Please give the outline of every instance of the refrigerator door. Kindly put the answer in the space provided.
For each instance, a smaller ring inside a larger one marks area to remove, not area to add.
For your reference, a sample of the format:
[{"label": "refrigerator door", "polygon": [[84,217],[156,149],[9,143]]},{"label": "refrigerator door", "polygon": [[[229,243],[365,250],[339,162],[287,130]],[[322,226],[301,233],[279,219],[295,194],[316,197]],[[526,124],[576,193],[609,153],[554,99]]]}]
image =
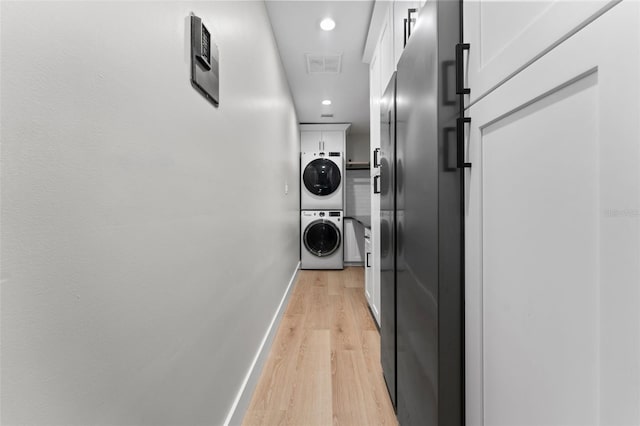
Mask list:
[{"label": "refrigerator door", "polygon": [[381,244],[380,281],[380,296],[381,322],[380,326],[381,342],[381,362],[383,369],[383,373],[394,408],[396,404],[396,301],[395,258],[396,254],[395,235],[395,90],[396,80],[394,74],[381,100],[380,107],[380,137],[381,141],[380,158],[380,237]]},{"label": "refrigerator door", "polygon": [[397,257],[396,261],[397,363],[397,414],[401,425],[462,425],[464,417],[462,361],[462,295],[461,171],[447,157],[455,148],[455,125],[459,110],[459,100],[451,83],[455,80],[455,47],[459,39],[459,2],[442,0],[435,2],[426,2],[399,62],[396,81],[396,203]]}]

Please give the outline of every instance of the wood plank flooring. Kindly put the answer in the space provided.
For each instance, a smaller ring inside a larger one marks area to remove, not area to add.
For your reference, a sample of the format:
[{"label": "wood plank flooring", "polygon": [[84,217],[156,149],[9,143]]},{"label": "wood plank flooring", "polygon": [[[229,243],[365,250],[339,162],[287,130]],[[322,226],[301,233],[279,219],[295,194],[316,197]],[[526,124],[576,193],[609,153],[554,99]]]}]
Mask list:
[{"label": "wood plank flooring", "polygon": [[305,425],[398,425],[383,379],[379,356],[380,338],[364,298],[364,276],[362,267],[351,267],[341,271],[300,271],[285,312],[242,425]]}]

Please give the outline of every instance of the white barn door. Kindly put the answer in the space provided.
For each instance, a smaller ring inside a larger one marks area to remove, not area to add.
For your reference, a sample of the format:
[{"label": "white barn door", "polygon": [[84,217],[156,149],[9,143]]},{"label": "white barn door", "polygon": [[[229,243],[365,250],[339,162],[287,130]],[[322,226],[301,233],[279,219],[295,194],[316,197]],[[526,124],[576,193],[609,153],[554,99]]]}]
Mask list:
[{"label": "white barn door", "polygon": [[[512,44],[493,56],[505,62],[493,65],[503,74],[489,75],[485,68],[474,67],[472,58],[487,42],[498,43],[494,36],[469,30],[464,39],[471,44],[467,79],[473,93],[481,92],[465,113],[473,119],[467,128],[466,157],[473,167],[466,172],[466,358],[467,425],[640,425],[640,2],[626,1],[613,5],[564,3],[555,5],[525,4],[539,23],[552,8],[565,8],[575,4],[580,30],[573,29],[574,21],[568,22],[564,32],[552,25],[549,29],[559,43],[550,40],[544,26],[537,25],[538,36],[554,47],[532,62],[506,53]],[[507,15],[515,10],[513,4],[496,2],[490,6],[493,17],[501,6]],[[472,22],[467,13],[465,27],[480,27],[487,15],[478,14]],[[529,64],[514,74],[506,69],[518,63]],[[533,27],[518,23],[524,34]],[[590,11],[598,15],[581,16]]]}]

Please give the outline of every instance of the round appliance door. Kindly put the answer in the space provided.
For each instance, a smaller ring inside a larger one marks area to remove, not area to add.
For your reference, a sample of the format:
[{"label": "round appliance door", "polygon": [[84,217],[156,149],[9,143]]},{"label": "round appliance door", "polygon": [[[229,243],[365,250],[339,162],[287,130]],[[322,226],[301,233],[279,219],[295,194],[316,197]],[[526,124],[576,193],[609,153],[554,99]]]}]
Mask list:
[{"label": "round appliance door", "polygon": [[303,181],[306,189],[314,195],[323,196],[329,195],[337,190],[341,181],[341,173],[337,164],[329,159],[320,158],[312,161],[306,166],[303,175]]},{"label": "round appliance door", "polygon": [[303,237],[304,244],[307,250],[314,255],[319,257],[323,257],[331,255],[339,248],[341,241],[341,236],[338,227],[333,223],[324,219],[320,219],[313,222],[306,227]]}]

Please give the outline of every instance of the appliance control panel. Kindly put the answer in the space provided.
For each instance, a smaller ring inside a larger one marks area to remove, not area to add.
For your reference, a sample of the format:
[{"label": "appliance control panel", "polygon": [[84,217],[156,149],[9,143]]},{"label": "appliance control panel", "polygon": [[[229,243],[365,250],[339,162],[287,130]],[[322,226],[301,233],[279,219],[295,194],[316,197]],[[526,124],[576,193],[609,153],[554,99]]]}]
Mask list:
[{"label": "appliance control panel", "polygon": [[342,216],[342,212],[340,211],[327,211],[329,212],[321,211],[301,211],[302,216],[309,217],[319,216],[320,217],[324,217],[328,215],[330,217],[336,217],[341,218]]}]

